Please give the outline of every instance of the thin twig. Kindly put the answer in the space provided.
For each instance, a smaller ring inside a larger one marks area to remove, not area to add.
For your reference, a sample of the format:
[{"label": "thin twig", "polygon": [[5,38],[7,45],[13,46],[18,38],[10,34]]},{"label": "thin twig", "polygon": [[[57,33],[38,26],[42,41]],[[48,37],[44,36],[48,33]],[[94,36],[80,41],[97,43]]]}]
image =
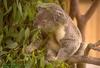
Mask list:
[{"label": "thin twig", "polygon": [[100,47],[97,46],[100,46],[100,40],[95,43],[94,44],[90,43],[88,45],[85,51],[85,55],[86,57],[89,53],[91,49],[98,51],[100,51]]}]

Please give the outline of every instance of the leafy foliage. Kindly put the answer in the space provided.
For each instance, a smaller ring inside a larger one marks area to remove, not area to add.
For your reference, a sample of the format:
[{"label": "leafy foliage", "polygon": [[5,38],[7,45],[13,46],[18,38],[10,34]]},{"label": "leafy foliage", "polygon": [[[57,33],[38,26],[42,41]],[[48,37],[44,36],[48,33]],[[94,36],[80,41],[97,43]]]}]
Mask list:
[{"label": "leafy foliage", "polygon": [[[32,24],[34,24],[34,20],[36,16],[37,10],[36,12],[36,8],[37,4],[45,2],[54,2],[59,4],[59,1],[57,0],[0,0],[0,68],[9,68],[7,67],[12,68],[67,68],[68,66],[67,64],[63,63],[59,63],[55,62],[47,64],[45,64],[45,60],[43,59],[45,59],[44,54],[45,56],[45,50],[44,48],[40,49],[37,51],[35,51],[35,47],[33,47],[37,45],[35,45],[37,40],[40,41],[41,41],[41,33],[39,29],[35,28],[36,27]],[[28,51],[29,50],[31,51]]]}]

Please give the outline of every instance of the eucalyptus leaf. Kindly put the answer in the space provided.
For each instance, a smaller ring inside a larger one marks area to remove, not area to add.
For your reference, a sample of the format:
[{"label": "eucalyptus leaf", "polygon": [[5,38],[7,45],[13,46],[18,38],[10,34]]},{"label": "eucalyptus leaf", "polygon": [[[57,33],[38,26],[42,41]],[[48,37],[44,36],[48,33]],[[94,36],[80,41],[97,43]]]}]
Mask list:
[{"label": "eucalyptus leaf", "polygon": [[16,11],[15,22],[15,24],[18,24],[22,18],[22,17],[19,11],[17,9]]},{"label": "eucalyptus leaf", "polygon": [[46,65],[46,68],[54,68],[53,64],[50,63]]},{"label": "eucalyptus leaf", "polygon": [[0,21],[2,24],[3,20],[3,13],[1,11],[0,16]]},{"label": "eucalyptus leaf", "polygon": [[4,50],[3,49],[3,48],[0,44],[0,51]]},{"label": "eucalyptus leaf", "polygon": [[13,49],[17,47],[18,45],[18,43],[16,42],[12,42],[14,43],[10,43],[10,44],[6,46],[6,48]]},{"label": "eucalyptus leaf", "polygon": [[[58,3],[55,1],[59,1],[57,0],[0,0],[0,68],[3,68],[3,64],[8,64],[8,67],[11,68],[68,68],[66,64],[58,63],[51,63],[53,62],[46,64],[45,63],[45,48],[41,48],[35,50],[30,53],[26,52],[25,48],[29,46],[32,42],[33,43],[32,46],[33,48],[35,44],[37,48],[39,47],[37,46],[44,44],[45,46],[45,42],[42,38],[41,35],[41,31],[37,28],[34,26],[32,26],[33,22],[36,17],[37,13],[36,6],[39,4],[41,4],[45,2],[51,2]],[[14,66],[14,64],[18,64],[17,63],[22,65],[20,67]]]},{"label": "eucalyptus leaf", "polygon": [[12,44],[14,42],[10,39],[7,39],[5,42],[7,45]]},{"label": "eucalyptus leaf", "polygon": [[62,68],[66,68],[64,63],[62,63],[61,66]]},{"label": "eucalyptus leaf", "polygon": [[11,5],[8,10],[4,13],[4,16],[8,14],[10,11],[11,13],[12,7]]},{"label": "eucalyptus leaf", "polygon": [[27,27],[25,31],[25,39],[28,39],[30,35],[30,29]]},{"label": "eucalyptus leaf", "polygon": [[1,56],[8,53],[9,52],[4,51],[0,51],[0,56]]},{"label": "eucalyptus leaf", "polygon": [[17,9],[16,3],[13,3],[13,16],[14,22],[15,20]]},{"label": "eucalyptus leaf", "polygon": [[26,4],[23,8],[23,12],[24,10],[23,15],[23,20],[25,20],[27,18],[29,6],[27,5]]},{"label": "eucalyptus leaf", "polygon": [[40,60],[40,67],[43,68],[45,67],[45,60],[43,55]]},{"label": "eucalyptus leaf", "polygon": [[18,4],[18,9],[21,15],[22,16],[23,16],[22,7],[20,1]]},{"label": "eucalyptus leaf", "polygon": [[36,13],[35,8],[32,8],[32,6],[29,6],[28,11],[28,17],[31,22],[34,18]]},{"label": "eucalyptus leaf", "polygon": [[11,61],[12,63],[13,61],[13,60],[10,54],[7,55],[7,60]]},{"label": "eucalyptus leaf", "polygon": [[22,42],[20,41],[24,42],[21,40],[24,39],[25,33],[25,31],[23,27],[18,34],[16,38],[17,43],[18,42]]},{"label": "eucalyptus leaf", "polygon": [[0,37],[0,45],[3,39],[3,34],[1,34]]},{"label": "eucalyptus leaf", "polygon": [[32,41],[36,41],[34,40],[39,39],[40,34],[40,30],[36,29],[35,29],[31,32],[33,33],[32,40]]},{"label": "eucalyptus leaf", "polygon": [[7,1],[8,0],[3,0],[4,5],[6,10],[8,10]]},{"label": "eucalyptus leaf", "polygon": [[13,68],[21,68],[20,64],[16,64],[12,63],[10,67]]}]

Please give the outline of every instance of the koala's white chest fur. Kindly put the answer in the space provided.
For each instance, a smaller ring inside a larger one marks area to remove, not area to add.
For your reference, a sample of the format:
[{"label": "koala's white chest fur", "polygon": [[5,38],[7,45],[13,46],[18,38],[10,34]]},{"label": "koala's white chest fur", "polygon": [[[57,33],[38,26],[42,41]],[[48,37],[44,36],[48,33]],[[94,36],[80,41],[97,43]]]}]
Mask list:
[{"label": "koala's white chest fur", "polygon": [[65,29],[63,25],[60,25],[58,29],[57,29],[55,33],[55,38],[57,39],[54,39],[54,36],[49,39],[48,43],[48,47],[51,49],[58,51],[60,47],[59,43],[56,42],[58,41],[59,42],[62,38],[63,40],[63,38],[65,35]]},{"label": "koala's white chest fur", "polygon": [[63,39],[63,38],[65,35],[65,29],[64,25],[59,25],[61,26],[57,29],[56,34],[56,38],[58,41],[62,39]]}]

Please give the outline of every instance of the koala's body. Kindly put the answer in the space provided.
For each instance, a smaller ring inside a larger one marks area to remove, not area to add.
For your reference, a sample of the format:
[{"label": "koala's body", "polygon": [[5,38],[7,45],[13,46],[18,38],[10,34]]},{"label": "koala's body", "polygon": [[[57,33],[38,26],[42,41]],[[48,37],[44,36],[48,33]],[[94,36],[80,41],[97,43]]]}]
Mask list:
[{"label": "koala's body", "polygon": [[35,23],[40,27],[38,28],[41,28],[43,32],[45,32],[49,38],[47,41],[46,48],[47,48],[47,52],[46,59],[50,61],[50,60],[54,60],[56,58],[57,60],[61,60],[65,61],[69,59],[70,57],[76,53],[79,48],[81,44],[82,40],[81,34],[79,30],[73,23],[73,22],[69,16],[65,13],[61,7],[53,3],[43,3],[45,4],[38,5],[38,15],[37,15]]}]

